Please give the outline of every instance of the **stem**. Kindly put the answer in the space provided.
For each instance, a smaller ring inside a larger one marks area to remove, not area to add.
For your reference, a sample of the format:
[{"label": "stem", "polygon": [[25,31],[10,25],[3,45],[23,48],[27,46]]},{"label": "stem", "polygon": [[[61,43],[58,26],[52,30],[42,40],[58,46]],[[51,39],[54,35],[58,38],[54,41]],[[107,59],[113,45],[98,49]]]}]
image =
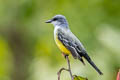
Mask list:
[{"label": "stem", "polygon": [[67,55],[66,57],[68,65],[68,69],[72,80],[73,80],[73,77],[70,65],[70,61]]},{"label": "stem", "polygon": [[73,77],[70,65],[70,61],[69,60],[68,55],[64,55],[67,61],[68,67],[68,69],[64,68],[62,68],[59,70],[57,74],[58,74],[58,80],[60,80],[60,76],[62,71],[64,70],[69,72],[72,80],[73,80],[74,77]]},{"label": "stem", "polygon": [[60,80],[60,76],[62,71],[65,70],[65,71],[69,71],[69,70],[65,68],[61,68],[58,72],[57,75],[58,73],[58,80]]}]

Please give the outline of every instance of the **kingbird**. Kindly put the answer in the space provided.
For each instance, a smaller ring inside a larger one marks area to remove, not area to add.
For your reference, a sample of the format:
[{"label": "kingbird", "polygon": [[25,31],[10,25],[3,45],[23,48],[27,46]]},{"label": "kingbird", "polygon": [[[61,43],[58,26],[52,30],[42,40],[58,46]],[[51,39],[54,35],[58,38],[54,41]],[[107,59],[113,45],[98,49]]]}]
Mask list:
[{"label": "kingbird", "polygon": [[74,59],[78,59],[84,64],[85,64],[83,60],[84,57],[92,67],[101,75],[103,74],[97,67],[91,59],[87,53],[87,52],[82,44],[77,37],[73,34],[69,28],[68,22],[67,21],[65,17],[66,16],[61,15],[57,15],[55,16],[51,19],[45,22],[48,23],[52,23],[54,26],[54,39],[58,47],[61,51],[63,54],[68,56],[69,54],[73,54],[72,55]]}]

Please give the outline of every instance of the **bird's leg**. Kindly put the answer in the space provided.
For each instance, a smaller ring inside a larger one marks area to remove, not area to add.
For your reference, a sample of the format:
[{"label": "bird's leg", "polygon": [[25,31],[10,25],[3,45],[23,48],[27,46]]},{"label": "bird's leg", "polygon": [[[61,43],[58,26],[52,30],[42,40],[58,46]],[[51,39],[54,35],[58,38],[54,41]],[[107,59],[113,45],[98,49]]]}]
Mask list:
[{"label": "bird's leg", "polygon": [[68,69],[72,80],[73,80],[74,77],[73,77],[70,65],[70,62],[67,54],[65,57],[67,61],[68,65]]}]

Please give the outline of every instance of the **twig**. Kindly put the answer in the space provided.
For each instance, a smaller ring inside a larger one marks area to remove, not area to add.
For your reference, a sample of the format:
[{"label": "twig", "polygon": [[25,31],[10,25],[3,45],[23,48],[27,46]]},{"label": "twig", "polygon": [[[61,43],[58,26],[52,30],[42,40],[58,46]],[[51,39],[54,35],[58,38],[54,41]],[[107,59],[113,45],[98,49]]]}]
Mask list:
[{"label": "twig", "polygon": [[68,65],[68,69],[72,80],[73,80],[73,77],[70,65],[70,61],[67,55],[66,57]]},{"label": "twig", "polygon": [[71,71],[70,62],[68,56],[69,55],[64,55],[66,60],[67,60],[68,65],[68,69],[64,68],[62,68],[58,71],[57,75],[58,73],[58,80],[60,80],[60,76],[62,71],[64,70],[69,72],[72,80],[73,80],[74,77],[73,76]]},{"label": "twig", "polygon": [[65,68],[61,68],[58,72],[57,75],[58,73],[58,80],[60,80],[60,76],[62,71],[65,70],[65,71],[69,71],[69,70]]}]

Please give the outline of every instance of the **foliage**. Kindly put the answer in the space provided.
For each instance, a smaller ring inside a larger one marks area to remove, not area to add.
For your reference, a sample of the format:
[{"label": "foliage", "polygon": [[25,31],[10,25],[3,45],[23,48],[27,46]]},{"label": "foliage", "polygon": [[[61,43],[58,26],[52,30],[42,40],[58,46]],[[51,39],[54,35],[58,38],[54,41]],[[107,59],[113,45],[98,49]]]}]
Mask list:
[{"label": "foliage", "polygon": [[89,80],[86,78],[84,78],[80,76],[74,75],[74,80]]},{"label": "foliage", "polygon": [[[53,16],[57,14],[61,14],[65,15],[69,23],[70,28],[73,33],[77,36],[84,45],[89,55],[104,74],[103,76],[99,76],[96,72],[90,65],[86,62],[86,66],[83,66],[79,61],[75,60],[71,57],[70,59],[71,63],[72,72],[79,75],[84,76],[84,75],[90,80],[115,80],[117,71],[120,67],[120,31],[120,0],[0,0],[0,64],[0,80],[49,80],[56,80],[57,75],[56,74],[56,73],[61,66],[65,66],[66,62],[59,51],[54,42],[53,35],[53,26],[48,25],[44,23],[45,21],[49,19]],[[66,78],[67,74],[61,78]]]}]

